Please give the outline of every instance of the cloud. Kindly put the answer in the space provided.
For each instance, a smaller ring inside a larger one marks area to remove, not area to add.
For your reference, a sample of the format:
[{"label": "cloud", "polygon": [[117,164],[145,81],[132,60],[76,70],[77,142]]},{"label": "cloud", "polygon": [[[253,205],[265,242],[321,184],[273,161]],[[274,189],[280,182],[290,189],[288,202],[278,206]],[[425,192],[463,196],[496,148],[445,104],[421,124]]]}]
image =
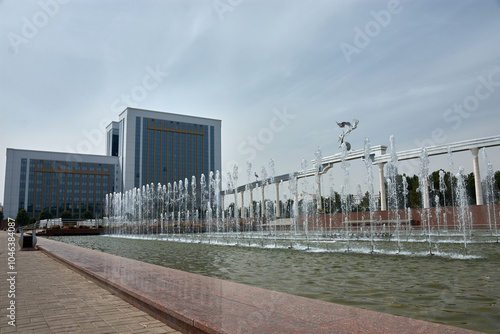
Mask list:
[{"label": "cloud", "polygon": [[[365,136],[374,144],[387,144],[390,134],[396,135],[400,149],[413,148],[436,128],[445,129],[450,141],[499,134],[493,125],[500,121],[498,110],[500,90],[496,91],[455,132],[443,119],[443,112],[473,92],[479,76],[493,66],[500,66],[499,19],[500,7],[497,2],[482,2],[480,6],[470,1],[432,2],[401,1],[401,10],[348,64],[339,46],[342,42],[353,43],[356,27],[362,29],[375,18],[372,13],[387,9],[387,2],[287,1],[245,1],[226,12],[222,21],[210,1],[148,1],[136,2],[68,2],[15,54],[9,53],[8,32],[21,33],[24,18],[31,20],[41,8],[37,1],[0,1],[0,111],[4,126],[0,135],[0,151],[10,147],[64,151],[68,145],[74,148],[85,132],[99,127],[102,119],[118,119],[112,107],[113,101],[140,84],[148,67],[160,66],[169,75],[141,101],[135,101],[138,107],[223,119],[223,163],[236,161],[246,171],[246,156],[238,152],[238,144],[267,127],[274,109],[286,108],[297,117],[257,154],[253,162],[259,169],[273,157],[277,173],[286,173],[299,168],[302,158],[312,159],[317,146],[322,147],[324,156],[338,152],[336,120],[360,119],[359,129],[351,134],[350,141],[359,148]],[[3,186],[5,155],[0,155],[0,190]],[[95,147],[95,153],[104,153],[104,147]]]}]

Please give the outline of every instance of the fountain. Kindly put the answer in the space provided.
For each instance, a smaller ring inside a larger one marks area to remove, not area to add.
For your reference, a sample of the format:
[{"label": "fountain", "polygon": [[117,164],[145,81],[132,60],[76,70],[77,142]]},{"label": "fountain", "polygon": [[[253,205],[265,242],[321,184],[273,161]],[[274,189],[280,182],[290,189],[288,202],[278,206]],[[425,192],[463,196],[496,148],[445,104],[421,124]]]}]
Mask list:
[{"label": "fountain", "polygon": [[[207,182],[203,174],[198,180],[193,176],[190,183],[187,179],[165,185],[148,185],[122,193],[108,194],[106,198],[107,217],[105,218],[108,234],[116,236],[194,243],[206,243],[222,245],[236,245],[248,247],[275,248],[322,252],[341,252],[393,254],[412,256],[437,255],[447,257],[461,256],[465,258],[482,257],[474,249],[473,244],[499,242],[493,193],[491,189],[492,167],[488,166],[487,186],[488,214],[488,228],[475,229],[464,184],[463,167],[455,177],[455,193],[452,200],[456,202],[457,207],[446,207],[444,170],[439,173],[439,189],[435,189],[429,174],[429,160],[427,149],[423,148],[420,155],[419,190],[423,207],[411,210],[408,205],[408,182],[397,174],[398,157],[395,148],[395,139],[391,136],[390,156],[387,168],[388,211],[376,211],[377,206],[372,169],[373,165],[370,143],[366,138],[362,156],[366,171],[365,177],[369,204],[369,209],[363,213],[355,209],[354,196],[350,192],[350,163],[346,160],[350,153],[345,142],[341,144],[342,151],[340,159],[343,178],[340,188],[341,213],[323,213],[322,179],[325,169],[320,148],[316,150],[313,169],[308,169],[306,159],[302,163],[302,171],[285,175],[289,183],[287,196],[286,218],[281,218],[280,188],[283,178],[274,176],[274,160],[269,163],[270,176],[263,165],[259,180],[250,183],[251,164],[247,166],[249,184],[239,188],[237,182],[239,178],[237,166],[227,176],[227,190],[220,191],[220,172],[210,173]],[[260,190],[261,196],[260,202],[253,200],[253,190]],[[309,171],[315,182],[309,183],[305,177]],[[429,192],[437,193],[432,199],[436,206],[432,208]],[[272,185],[276,186],[277,198],[270,196],[273,191]],[[358,184],[358,202],[362,193]],[[241,192],[241,202],[237,199]],[[251,199],[245,203],[244,197]]]}]

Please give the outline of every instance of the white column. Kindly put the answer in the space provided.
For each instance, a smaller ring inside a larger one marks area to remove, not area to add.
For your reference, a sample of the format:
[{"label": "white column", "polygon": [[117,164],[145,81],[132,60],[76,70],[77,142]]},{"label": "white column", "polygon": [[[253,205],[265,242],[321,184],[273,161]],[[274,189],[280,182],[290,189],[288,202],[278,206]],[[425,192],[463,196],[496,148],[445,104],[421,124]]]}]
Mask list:
[{"label": "white column", "polygon": [[475,181],[476,203],[476,205],[482,205],[484,204],[483,200],[483,196],[482,189],[480,173],[479,160],[478,156],[479,148],[473,148],[471,150],[473,157],[473,170]]},{"label": "white column", "polygon": [[280,217],[280,206],[279,189],[279,182],[277,182],[275,183],[276,187],[276,208],[275,206],[276,218],[279,219]]},{"label": "white column", "polygon": [[380,189],[380,197],[381,207],[381,211],[386,211],[387,209],[386,189],[385,182],[384,169],[385,163],[381,163],[377,165],[379,166]]}]

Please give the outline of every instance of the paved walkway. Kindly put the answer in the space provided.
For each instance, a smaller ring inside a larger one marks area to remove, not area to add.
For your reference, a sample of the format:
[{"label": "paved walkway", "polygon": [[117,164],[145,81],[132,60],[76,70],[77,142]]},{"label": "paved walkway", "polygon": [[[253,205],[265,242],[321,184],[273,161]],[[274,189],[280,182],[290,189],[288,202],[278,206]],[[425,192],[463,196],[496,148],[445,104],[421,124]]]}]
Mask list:
[{"label": "paved walkway", "polygon": [[[10,289],[7,261],[8,255],[7,232],[0,231],[0,333],[124,333],[180,333],[107,291],[85,277],[51,258],[41,251],[19,251],[18,245],[15,254],[15,298],[9,298],[8,294]],[[9,326],[8,309],[11,300],[15,300],[16,327]]]}]

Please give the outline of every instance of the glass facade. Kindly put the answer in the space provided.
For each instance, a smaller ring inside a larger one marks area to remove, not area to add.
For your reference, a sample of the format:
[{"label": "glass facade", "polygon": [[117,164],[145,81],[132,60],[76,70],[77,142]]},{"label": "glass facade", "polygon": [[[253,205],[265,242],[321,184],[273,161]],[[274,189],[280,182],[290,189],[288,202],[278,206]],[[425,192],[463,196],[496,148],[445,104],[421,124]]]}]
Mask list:
[{"label": "glass facade", "polygon": [[136,132],[135,141],[135,161],[134,166],[135,164],[134,175],[135,173],[134,180],[134,187],[137,187],[136,188],[140,186],[140,172],[139,174],[140,166],[140,143],[141,137],[140,139],[141,127],[141,119],[140,117],[136,117],[135,134]]},{"label": "glass facade", "polygon": [[214,143],[214,127],[210,126],[191,123],[136,117],[135,160],[135,173],[134,186],[138,187],[145,184],[156,183],[166,184],[181,180],[190,179],[194,175],[198,180],[202,173],[206,174],[211,170],[215,170]]},{"label": "glass facade", "polygon": [[[21,174],[19,204],[19,209],[24,208],[24,202],[27,197],[27,212],[33,217],[37,218],[43,210],[48,209],[54,217],[60,217],[62,212],[68,210],[76,217],[81,217],[84,212],[90,210],[95,218],[101,218],[104,213],[104,199],[106,194],[114,191],[114,181],[115,165],[98,163],[78,163],[62,161],[29,159],[29,170],[27,159],[21,159]],[[28,181],[27,196],[25,191],[26,187]]]},{"label": "glass facade", "polygon": [[115,128],[114,128],[108,132],[107,136],[108,136],[107,140],[108,146],[107,151],[107,155],[114,156],[118,156],[119,154],[119,129]]},{"label": "glass facade", "polygon": [[21,159],[20,182],[19,187],[20,191],[19,192],[19,201],[18,210],[24,208],[25,197],[26,193],[26,183],[27,163],[27,159],[23,158],[24,159]]}]

